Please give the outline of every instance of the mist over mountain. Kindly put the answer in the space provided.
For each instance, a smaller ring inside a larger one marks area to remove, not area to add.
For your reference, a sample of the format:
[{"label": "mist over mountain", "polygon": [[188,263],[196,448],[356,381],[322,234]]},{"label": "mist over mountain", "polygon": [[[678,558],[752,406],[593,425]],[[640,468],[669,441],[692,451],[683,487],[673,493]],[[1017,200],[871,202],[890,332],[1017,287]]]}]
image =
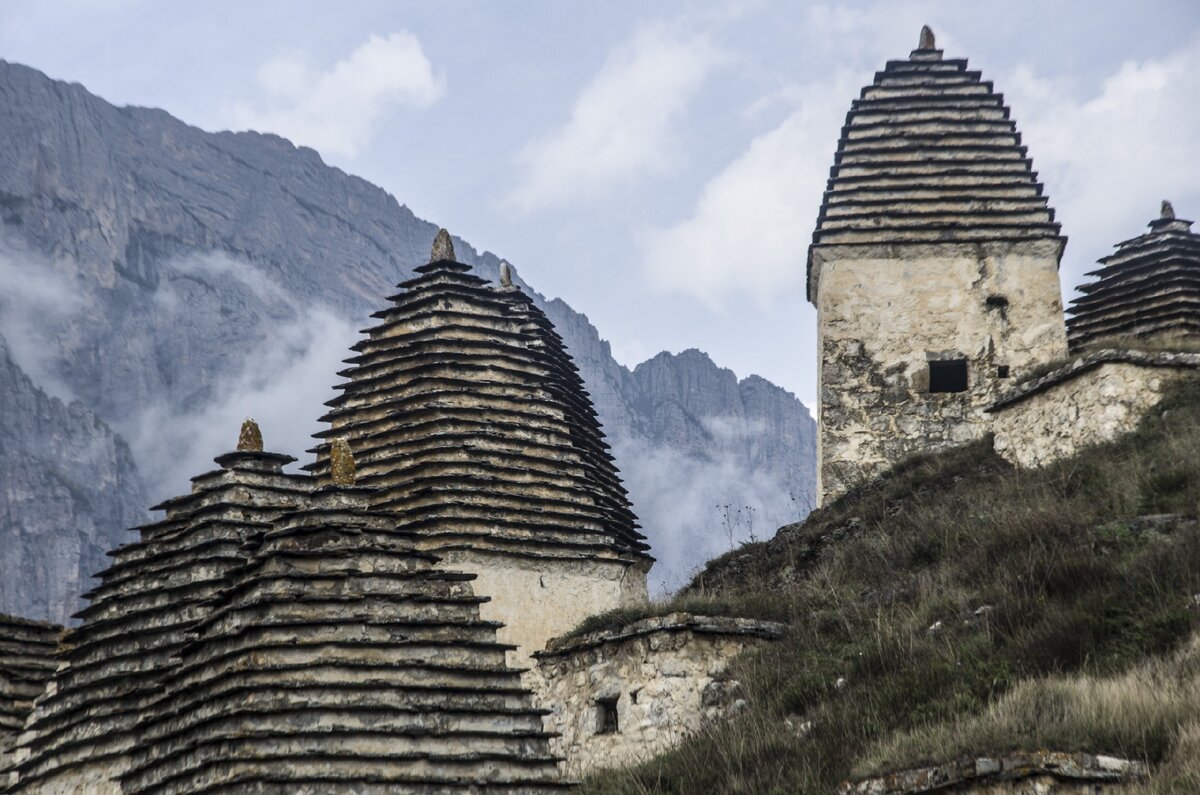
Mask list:
[{"label": "mist over mountain", "polygon": [[[55,81],[28,67],[0,62],[0,503],[0,543],[6,551],[0,611],[63,621],[75,608],[87,574],[102,567],[102,552],[126,536],[122,530],[145,519],[149,502],[188,490],[187,478],[211,468],[211,457],[232,448],[243,416],[260,420],[268,449],[304,455],[350,345],[397,284],[427,259],[436,224],[420,219],[383,189],[325,164],[317,153],[274,135],[201,131],[159,110],[115,107],[77,85]],[[546,300],[525,285],[550,316],[583,374],[659,563],[650,576],[656,587],[674,587],[707,558],[754,534],[759,538],[804,514],[813,490],[814,424],[809,412],[793,395],[754,375],[741,380],[697,350],[657,356],[631,370],[616,362],[597,328],[562,300]],[[485,278],[498,278],[499,258],[455,238],[457,255]]]}]

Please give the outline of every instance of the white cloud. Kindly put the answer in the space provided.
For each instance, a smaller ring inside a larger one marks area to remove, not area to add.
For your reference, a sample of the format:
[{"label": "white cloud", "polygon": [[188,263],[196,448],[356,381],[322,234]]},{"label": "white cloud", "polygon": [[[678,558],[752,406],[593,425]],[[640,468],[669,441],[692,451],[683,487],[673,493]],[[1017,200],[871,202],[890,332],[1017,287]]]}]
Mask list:
[{"label": "white cloud", "polygon": [[577,200],[635,180],[646,173],[661,173],[677,161],[677,142],[673,127],[721,57],[705,35],[680,33],[675,25],[656,24],[640,27],[631,39],[618,47],[576,100],[567,123],[545,136],[529,142],[517,156],[524,174],[507,201],[520,211],[529,212],[560,202]]},{"label": "white cloud", "polygon": [[342,60],[324,73],[313,68],[302,54],[284,55],[267,62],[258,70],[259,100],[253,103],[240,102],[229,111],[235,127],[274,132],[325,153],[355,156],[368,145],[380,118],[389,108],[405,106],[423,109],[438,100],[444,93],[444,78],[436,73],[417,38],[405,30],[383,37],[373,35]]},{"label": "white cloud", "polygon": [[1157,216],[1160,199],[1172,199],[1181,217],[1200,218],[1200,88],[1200,39],[1163,57],[1141,62],[1127,62],[1101,81],[1082,87],[1069,81],[1044,79],[1021,67],[1002,83],[1035,164],[1070,239],[1063,269],[1064,286],[1072,290],[1097,256],[1107,253],[1111,245],[1145,231],[1144,224]]},{"label": "white cloud", "polygon": [[728,295],[737,292],[749,293],[765,303],[782,295],[794,301],[794,290],[803,283],[806,251],[845,111],[860,79],[845,75],[785,93],[803,98],[798,107],[778,126],[753,138],[744,152],[705,184],[690,217],[672,226],[651,232],[644,242],[644,265],[653,284],[661,289],[692,295],[719,309]]},{"label": "white cloud", "polygon": [[234,448],[243,418],[253,417],[261,426],[267,451],[289,453],[305,464],[312,458],[302,451],[314,443],[310,436],[325,426],[317,421],[324,402],[336,394],[331,386],[332,376],[358,335],[354,325],[321,306],[305,307],[299,319],[273,330],[270,341],[255,350],[248,351],[239,372],[222,380],[214,391],[218,398],[194,409],[178,409],[161,402],[144,410],[120,429],[129,440],[155,500],[185,492],[190,477],[213,468],[212,458]]}]

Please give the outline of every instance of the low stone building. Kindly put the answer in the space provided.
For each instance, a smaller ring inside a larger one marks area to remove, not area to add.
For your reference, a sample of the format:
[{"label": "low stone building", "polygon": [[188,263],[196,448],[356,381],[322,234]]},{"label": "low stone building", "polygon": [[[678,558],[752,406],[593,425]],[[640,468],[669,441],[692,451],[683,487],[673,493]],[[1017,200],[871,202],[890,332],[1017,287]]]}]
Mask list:
[{"label": "low stone building", "polygon": [[560,736],[553,743],[565,760],[565,771],[575,778],[599,769],[621,767],[643,761],[676,745],[708,721],[723,719],[738,709],[738,684],[725,676],[730,661],[747,648],[779,637],[784,627],[775,622],[678,614],[640,620],[621,627],[552,641],[545,650],[535,653],[545,703],[550,707],[552,724]]},{"label": "low stone building", "polygon": [[1115,340],[1166,343],[1200,339],[1200,235],[1191,231],[1192,222],[1177,218],[1171,203],[1163,201],[1160,217],[1149,223],[1150,232],[1117,244],[1115,253],[1100,260],[1101,268],[1089,273],[1093,280],[1078,287],[1081,294],[1069,307],[1067,325],[1071,350],[1077,352],[1090,348],[1104,347]]},{"label": "low stone building", "polygon": [[[11,701],[0,705],[0,749],[11,762],[2,773],[14,793],[329,792],[442,792],[551,793],[569,786],[563,772],[586,769],[562,755],[586,754],[585,744],[555,739],[593,717],[594,705],[570,700],[547,709],[555,684],[530,669],[530,653],[595,612],[644,604],[650,558],[583,384],[549,321],[503,272],[501,285],[489,284],[455,261],[448,234],[440,230],[431,256],[357,347],[309,475],[285,472],[293,457],[264,451],[258,426],[247,420],[235,451],[216,458],[217,469],[193,478],[191,492],[161,503],[165,518],[136,529],[138,538],[118,548],[74,627],[58,643],[57,628],[9,621],[14,640],[0,641],[0,679]],[[648,709],[664,709],[682,736],[704,716],[699,700],[676,693],[679,681],[694,689],[754,635],[748,628],[707,619],[665,626],[652,633],[655,666],[637,671]],[[692,672],[682,680],[670,672],[681,666]]]},{"label": "low stone building", "polygon": [[988,408],[1007,384],[1068,353],[1057,269],[1066,242],[1003,97],[963,59],[945,59],[927,27],[908,59],[891,61],[850,105],[808,254],[808,296],[818,312],[818,492],[823,503],[870,479],[911,454],[938,450],[982,437],[989,429]]},{"label": "low stone building", "polygon": [[1184,378],[1200,376],[1200,354],[1159,352],[1151,353],[1112,349],[1085,354],[1041,377],[1020,385],[1004,396],[989,410],[993,416],[994,449],[1007,460],[1021,467],[1040,467],[1069,456],[1088,446],[1110,441],[1133,429],[1146,411],[1159,403],[1170,385]]}]

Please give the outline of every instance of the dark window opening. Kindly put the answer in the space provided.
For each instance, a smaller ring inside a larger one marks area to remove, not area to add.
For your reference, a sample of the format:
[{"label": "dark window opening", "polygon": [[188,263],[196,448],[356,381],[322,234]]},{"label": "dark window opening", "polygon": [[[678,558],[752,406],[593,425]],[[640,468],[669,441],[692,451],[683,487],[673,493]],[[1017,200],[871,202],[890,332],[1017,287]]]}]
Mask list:
[{"label": "dark window opening", "polygon": [[638,698],[639,690],[630,691],[630,700],[632,704],[638,704]]},{"label": "dark window opening", "polygon": [[929,393],[948,393],[963,392],[967,390],[968,386],[967,363],[965,359],[954,359],[956,360],[933,361],[929,362]]},{"label": "dark window opening", "polygon": [[1007,365],[999,365],[997,368],[997,374],[998,378],[1005,379],[1010,377],[1010,367]]},{"label": "dark window opening", "polygon": [[1009,305],[1009,301],[1005,296],[999,295],[989,295],[986,299],[986,304],[988,308],[1001,309],[1006,309]]},{"label": "dark window opening", "polygon": [[619,732],[617,704],[617,697],[599,700],[597,702],[597,734],[614,734]]}]

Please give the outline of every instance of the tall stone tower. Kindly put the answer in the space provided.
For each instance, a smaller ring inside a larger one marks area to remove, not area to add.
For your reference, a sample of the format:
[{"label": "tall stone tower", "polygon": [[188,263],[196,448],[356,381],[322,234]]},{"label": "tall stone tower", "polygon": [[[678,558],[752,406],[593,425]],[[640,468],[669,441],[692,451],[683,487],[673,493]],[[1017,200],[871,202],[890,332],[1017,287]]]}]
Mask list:
[{"label": "tall stone tower", "polygon": [[818,309],[819,389],[818,493],[824,503],[914,453],[934,450],[978,438],[988,431],[986,408],[1003,385],[1040,363],[1067,355],[1067,346],[1057,267],[1066,243],[1002,96],[962,59],[945,59],[927,26],[908,60],[890,61],[852,104],[841,135],[808,257],[808,298]]}]

